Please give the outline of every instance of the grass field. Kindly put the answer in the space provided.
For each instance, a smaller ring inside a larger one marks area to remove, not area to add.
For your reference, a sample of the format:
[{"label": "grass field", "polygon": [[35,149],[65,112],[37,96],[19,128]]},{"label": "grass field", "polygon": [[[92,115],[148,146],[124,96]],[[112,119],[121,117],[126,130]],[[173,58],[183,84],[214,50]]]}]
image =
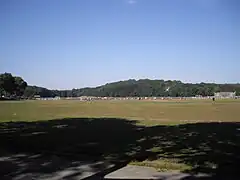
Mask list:
[{"label": "grass field", "polygon": [[[60,100],[58,101],[8,101],[0,102],[0,134],[1,150],[2,154],[7,153],[32,153],[53,152],[57,154],[68,154],[81,156],[81,161],[86,160],[101,159],[113,162],[122,162],[155,167],[160,171],[171,170],[177,170],[195,172],[201,172],[213,174],[226,172],[232,174],[237,173],[240,160],[240,100],[218,100],[214,102],[210,100],[172,101],[101,101],[85,102]],[[25,160],[17,159],[18,163],[28,163]]]},{"label": "grass field", "polygon": [[179,123],[190,121],[240,121],[240,100],[221,100],[214,102],[210,100],[200,101],[201,100],[183,101],[152,102],[142,101],[100,101],[90,102],[68,101],[24,101],[0,102],[0,121],[28,121],[49,120],[59,118],[86,117],[94,117],[98,118],[100,117],[121,118],[137,120],[143,120],[146,124]]}]

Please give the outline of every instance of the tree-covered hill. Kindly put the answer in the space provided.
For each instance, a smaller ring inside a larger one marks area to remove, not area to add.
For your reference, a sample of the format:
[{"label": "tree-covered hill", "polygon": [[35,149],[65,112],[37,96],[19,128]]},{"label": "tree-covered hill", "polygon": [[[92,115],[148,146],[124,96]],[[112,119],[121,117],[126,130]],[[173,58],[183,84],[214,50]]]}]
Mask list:
[{"label": "tree-covered hill", "polygon": [[235,91],[240,95],[240,84],[224,84],[202,83],[198,84],[184,83],[180,81],[176,81],[152,80],[146,79],[136,80],[130,79],[130,80],[114,82],[115,83],[110,83],[100,86],[93,88],[84,88],[68,90],[54,90],[48,91],[44,88],[39,88],[38,94],[44,97],[49,96],[53,96],[53,94],[57,96],[64,97],[68,97],[91,96],[114,97],[137,97],[160,96],[184,97],[200,95],[203,96],[210,96],[214,95],[214,92],[225,91],[231,92]]},{"label": "tree-covered hill", "polygon": [[83,88],[68,90],[50,90],[46,88],[35,86],[27,86],[27,83],[20,77],[14,77],[9,73],[0,74],[0,95],[11,96],[22,96],[28,98],[34,97],[35,95],[39,95],[42,97],[52,97],[56,96],[65,97],[93,96],[110,97],[142,97],[157,96],[186,97],[199,95],[204,96],[212,96],[216,92],[223,91],[232,92],[236,91],[237,95],[240,95],[240,84],[226,84],[204,83],[195,84],[191,83],[184,83],[180,81],[172,80],[174,81],[168,80],[167,81],[161,80],[156,80],[144,79],[136,80],[132,79],[124,81],[120,81],[107,84],[93,88]]}]

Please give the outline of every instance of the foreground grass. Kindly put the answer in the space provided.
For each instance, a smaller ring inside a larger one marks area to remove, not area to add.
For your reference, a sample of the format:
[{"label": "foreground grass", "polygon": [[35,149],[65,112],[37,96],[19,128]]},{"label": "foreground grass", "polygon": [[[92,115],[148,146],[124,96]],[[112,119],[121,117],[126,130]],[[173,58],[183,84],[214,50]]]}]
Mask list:
[{"label": "foreground grass", "polygon": [[100,101],[90,102],[68,101],[34,101],[4,102],[0,102],[0,121],[30,121],[47,120],[59,118],[84,117],[96,117],[123,118],[128,119],[141,120],[141,123],[148,124],[173,124],[203,121],[239,121],[240,113],[240,101],[238,100],[227,101],[221,100],[214,102],[210,100],[206,101],[193,100],[191,101],[179,101],[157,102],[131,101]]},{"label": "foreground grass", "polygon": [[139,162],[140,161],[133,161],[128,164],[148,167],[152,167],[161,172],[176,171],[184,171],[191,170],[191,166],[188,165],[180,162],[176,159],[171,159],[163,158],[161,159],[160,159],[152,161],[147,160]]},{"label": "foreground grass", "polygon": [[[51,151],[56,153],[85,154],[87,160],[106,159],[116,162],[124,160],[131,164],[155,167],[160,171],[178,170],[183,171],[213,172],[217,169],[220,172],[226,169],[225,163],[233,171],[240,161],[239,151],[240,153],[240,127],[238,122],[240,122],[240,100],[217,100],[216,102],[208,101],[192,100],[194,101],[169,101],[165,102],[133,101],[100,101],[90,102],[68,101],[22,101],[0,102],[0,136],[0,140],[3,150],[14,152],[17,150],[21,152],[29,152],[33,153],[45,151]],[[18,160],[22,163],[23,160]]]}]

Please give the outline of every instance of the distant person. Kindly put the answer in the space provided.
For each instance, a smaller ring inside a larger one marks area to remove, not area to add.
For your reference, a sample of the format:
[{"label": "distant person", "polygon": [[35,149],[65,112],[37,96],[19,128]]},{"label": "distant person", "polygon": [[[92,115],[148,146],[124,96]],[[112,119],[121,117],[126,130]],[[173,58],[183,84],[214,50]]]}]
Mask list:
[{"label": "distant person", "polygon": [[213,96],[212,101],[215,101],[215,98]]}]

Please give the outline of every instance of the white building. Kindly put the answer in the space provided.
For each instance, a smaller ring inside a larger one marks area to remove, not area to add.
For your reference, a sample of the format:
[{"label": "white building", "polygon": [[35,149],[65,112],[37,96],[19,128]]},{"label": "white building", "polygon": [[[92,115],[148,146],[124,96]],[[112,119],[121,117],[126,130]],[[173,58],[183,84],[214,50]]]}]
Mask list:
[{"label": "white building", "polygon": [[216,92],[218,93],[214,93],[214,96],[217,98],[235,98],[236,94],[236,92]]}]

